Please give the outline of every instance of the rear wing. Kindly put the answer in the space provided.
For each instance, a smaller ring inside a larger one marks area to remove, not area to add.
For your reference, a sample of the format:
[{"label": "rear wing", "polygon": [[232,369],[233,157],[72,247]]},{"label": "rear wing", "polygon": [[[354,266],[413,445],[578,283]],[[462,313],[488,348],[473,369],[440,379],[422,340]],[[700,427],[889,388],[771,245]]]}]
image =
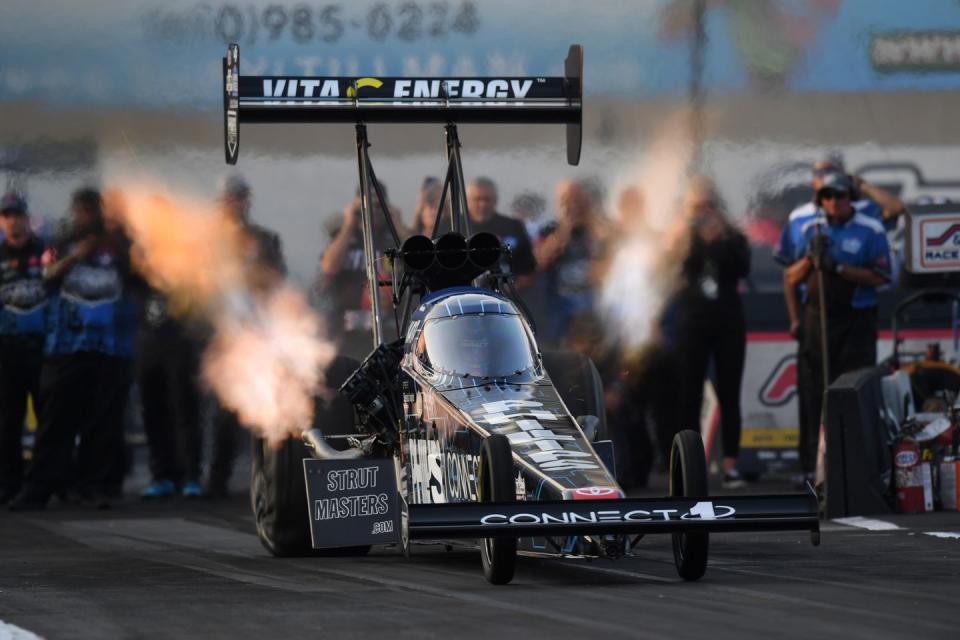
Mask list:
[{"label": "rear wing", "polygon": [[228,164],[236,164],[239,150],[239,123],[439,123],[444,124],[481,123],[566,124],[567,161],[572,165],[578,164],[581,151],[583,54],[581,45],[570,45],[563,77],[482,77],[460,78],[240,76],[238,44],[230,44],[223,62],[225,156]]}]

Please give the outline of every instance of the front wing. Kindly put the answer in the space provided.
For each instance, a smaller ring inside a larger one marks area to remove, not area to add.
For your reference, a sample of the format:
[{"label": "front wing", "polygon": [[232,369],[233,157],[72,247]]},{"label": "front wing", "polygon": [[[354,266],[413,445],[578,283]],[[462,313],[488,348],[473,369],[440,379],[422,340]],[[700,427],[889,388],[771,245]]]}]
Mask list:
[{"label": "front wing", "polygon": [[803,494],[693,498],[651,498],[610,500],[536,501],[501,503],[418,504],[409,506],[409,534],[411,539],[484,538],[502,536],[558,536],[596,534],[638,534],[661,533],[784,530],[810,530],[815,540],[819,533],[818,503],[815,494]]}]

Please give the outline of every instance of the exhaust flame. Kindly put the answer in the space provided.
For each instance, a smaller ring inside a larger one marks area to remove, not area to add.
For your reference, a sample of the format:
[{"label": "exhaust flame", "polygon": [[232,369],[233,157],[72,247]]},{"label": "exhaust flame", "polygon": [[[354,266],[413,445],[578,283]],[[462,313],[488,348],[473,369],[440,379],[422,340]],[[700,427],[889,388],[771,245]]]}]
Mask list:
[{"label": "exhaust flame", "polygon": [[174,316],[207,322],[215,331],[201,359],[201,377],[223,406],[237,413],[241,423],[271,444],[276,446],[289,436],[297,436],[312,424],[315,396],[321,388],[323,371],[334,356],[335,347],[323,339],[320,322],[301,294],[251,258],[252,239],[242,226],[209,204],[185,198],[159,197],[156,189],[137,186],[106,194],[107,214],[122,222],[133,242],[133,264],[149,283],[168,296],[170,309]]},{"label": "exhaust flame", "polygon": [[652,143],[644,159],[626,180],[616,204],[619,218],[617,244],[610,257],[600,289],[599,304],[600,313],[622,347],[635,354],[658,339],[658,323],[667,300],[676,289],[688,246],[686,227],[680,213],[680,200],[687,183],[688,172],[693,155],[693,146],[681,118],[662,129]]},{"label": "exhaust flame", "polygon": [[300,293],[286,286],[270,293],[252,309],[247,304],[237,305],[216,320],[214,337],[205,352],[202,364],[202,377],[224,405],[236,411],[242,423],[250,426],[258,435],[276,446],[289,436],[297,436],[311,424],[314,408],[314,398],[322,382],[321,373],[334,354],[334,346],[319,339],[319,323]]}]

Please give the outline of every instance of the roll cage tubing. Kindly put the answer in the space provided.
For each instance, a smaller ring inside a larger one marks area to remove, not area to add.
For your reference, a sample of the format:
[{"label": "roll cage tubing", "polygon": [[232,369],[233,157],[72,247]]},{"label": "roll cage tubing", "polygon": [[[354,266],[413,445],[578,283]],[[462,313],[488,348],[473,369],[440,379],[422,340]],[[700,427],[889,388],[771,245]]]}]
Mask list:
[{"label": "roll cage tubing", "polygon": [[[457,123],[491,123],[566,124],[567,163],[577,165],[582,145],[583,57],[581,45],[571,45],[566,58],[563,77],[499,78],[417,78],[240,76],[238,44],[230,44],[222,61],[225,159],[228,164],[236,164],[239,152],[239,123],[309,123],[354,122],[361,193],[361,215],[366,274],[369,286],[375,348],[383,342],[378,286],[392,285],[395,314],[406,287],[406,273],[402,282],[396,283],[396,268],[390,282],[380,282],[376,271],[371,198],[374,193],[395,246],[387,255],[396,256],[402,243],[370,159],[366,123],[440,123],[444,125],[448,166],[431,234],[432,239],[438,236],[448,193],[451,201],[451,232],[469,236],[469,218]],[[403,319],[406,323],[411,299],[408,294],[404,306]],[[402,331],[400,318],[396,316],[398,332]]]}]

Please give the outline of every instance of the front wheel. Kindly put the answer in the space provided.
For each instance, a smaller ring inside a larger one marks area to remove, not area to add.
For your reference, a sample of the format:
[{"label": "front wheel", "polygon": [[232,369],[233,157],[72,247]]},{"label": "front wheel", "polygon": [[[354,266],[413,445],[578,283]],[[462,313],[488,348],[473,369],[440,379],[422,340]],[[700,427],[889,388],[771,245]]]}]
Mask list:
[{"label": "front wheel", "polygon": [[[481,451],[478,473],[478,502],[511,502],[516,500],[516,491],[513,476],[513,462],[512,451],[507,437],[501,434],[492,434],[484,440]],[[500,585],[509,583],[514,576],[517,551],[517,537],[497,537],[481,539],[481,552],[484,574],[489,583]]]},{"label": "front wheel", "polygon": [[[691,430],[682,430],[675,437],[671,448],[669,474],[669,493],[670,497],[685,498],[693,497],[702,498],[708,495],[707,469],[704,448],[700,434]],[[679,575],[685,580],[694,581],[702,577],[706,570],[708,558],[709,534],[705,532],[675,533],[672,537],[675,565]]]}]

